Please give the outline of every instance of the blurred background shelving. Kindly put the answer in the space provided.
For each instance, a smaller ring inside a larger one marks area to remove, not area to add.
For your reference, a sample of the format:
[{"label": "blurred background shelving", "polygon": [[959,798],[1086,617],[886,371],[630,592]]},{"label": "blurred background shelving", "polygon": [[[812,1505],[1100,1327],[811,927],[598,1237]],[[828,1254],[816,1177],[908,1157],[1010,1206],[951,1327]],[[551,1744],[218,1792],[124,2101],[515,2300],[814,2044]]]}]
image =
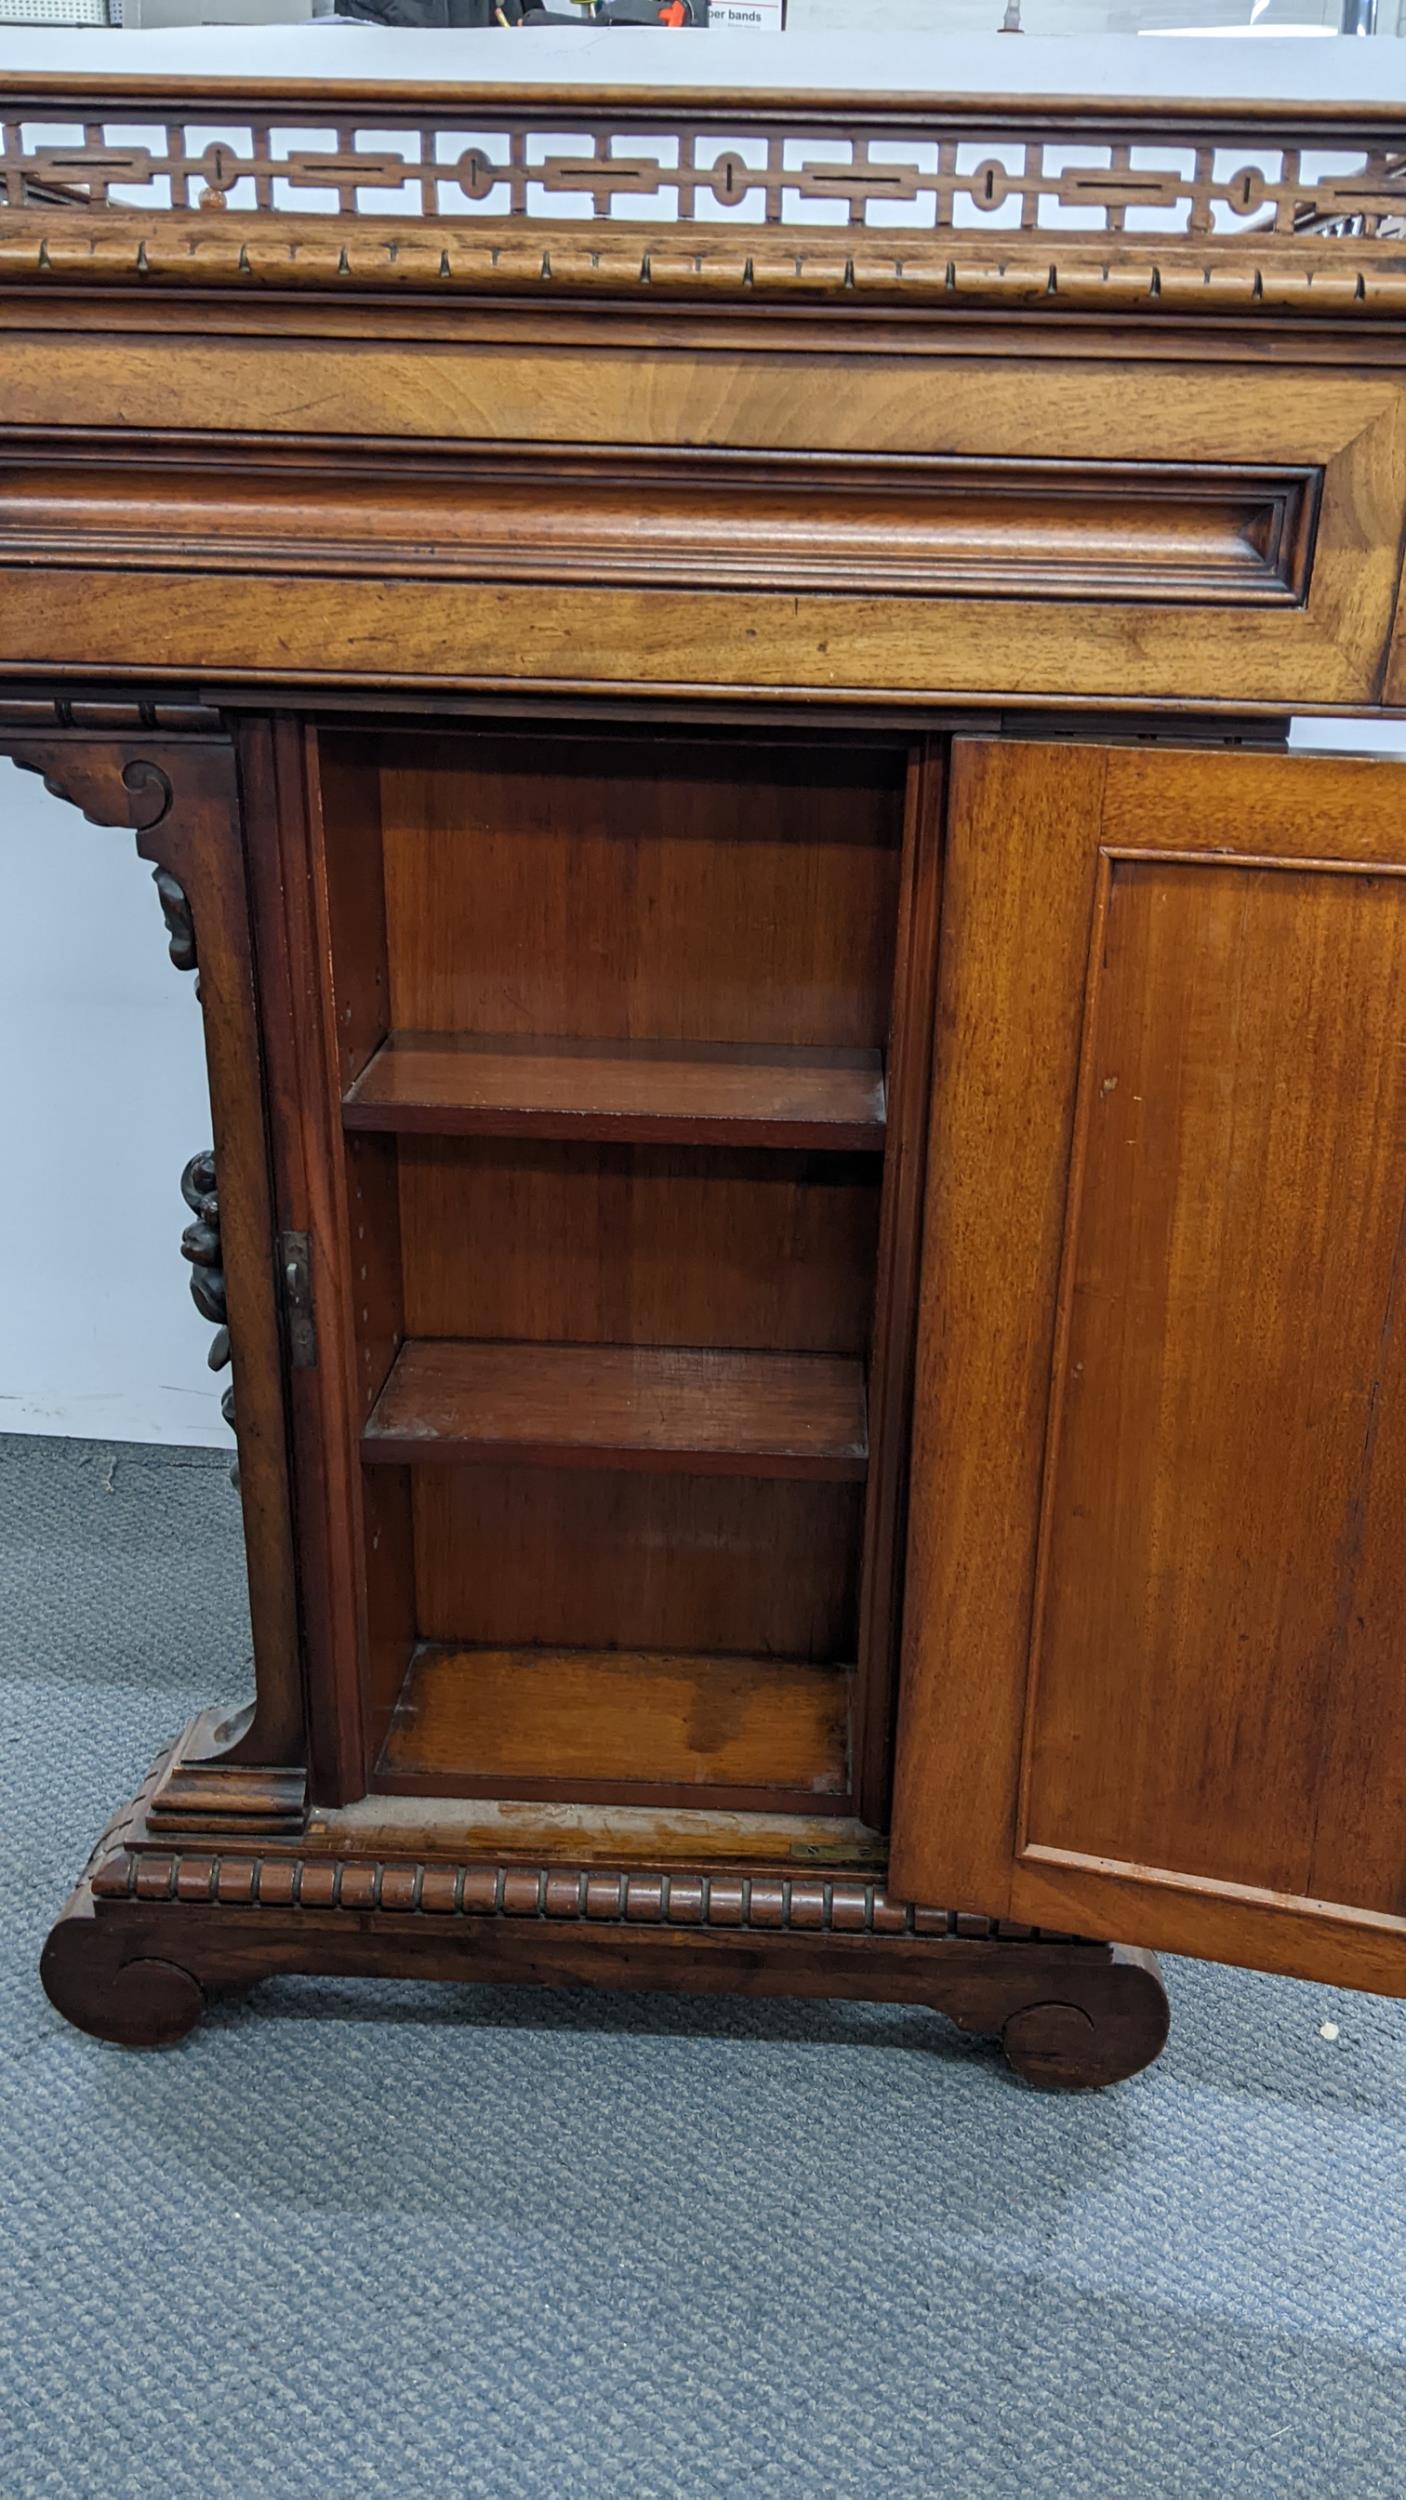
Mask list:
[{"label": "blurred background shelving", "polygon": [[[731,35],[747,29],[793,35],[865,34],[873,39],[878,64],[885,37],[929,36],[958,41],[1003,32],[1089,42],[1108,37],[1140,35],[1287,38],[1350,34],[1397,38],[1406,32],[1406,0],[713,0],[711,22]],[[156,28],[241,23],[280,23],[350,14],[404,27],[475,27],[518,17],[526,0],[0,0],[0,25]],[[595,0],[621,23],[647,17],[656,0]],[[700,20],[709,18],[708,0],[657,0],[658,15],[675,23],[684,9]],[[587,17],[567,0],[547,0],[552,19]]]}]

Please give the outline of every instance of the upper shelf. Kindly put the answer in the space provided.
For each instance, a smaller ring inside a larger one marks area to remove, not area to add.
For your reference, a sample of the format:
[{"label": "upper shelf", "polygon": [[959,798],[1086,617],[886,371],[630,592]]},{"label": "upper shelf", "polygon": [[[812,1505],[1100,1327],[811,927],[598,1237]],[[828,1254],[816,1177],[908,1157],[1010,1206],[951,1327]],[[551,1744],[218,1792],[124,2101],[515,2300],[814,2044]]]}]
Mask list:
[{"label": "upper shelf", "polygon": [[397,1033],[384,1043],[350,1089],[343,1104],[346,1127],[359,1130],[842,1150],[883,1148],[886,1091],[881,1056],[873,1050],[739,1044]]}]

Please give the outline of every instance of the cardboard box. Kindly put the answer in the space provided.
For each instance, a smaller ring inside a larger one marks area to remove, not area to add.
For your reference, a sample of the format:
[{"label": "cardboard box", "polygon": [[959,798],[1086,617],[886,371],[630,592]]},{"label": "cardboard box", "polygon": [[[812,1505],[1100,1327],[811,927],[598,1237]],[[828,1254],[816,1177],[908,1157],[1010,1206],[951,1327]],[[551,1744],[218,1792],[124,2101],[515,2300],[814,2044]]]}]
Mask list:
[{"label": "cardboard box", "polygon": [[784,30],[786,21],[786,0],[711,0],[709,23],[710,29],[730,32],[751,31],[776,33]]}]

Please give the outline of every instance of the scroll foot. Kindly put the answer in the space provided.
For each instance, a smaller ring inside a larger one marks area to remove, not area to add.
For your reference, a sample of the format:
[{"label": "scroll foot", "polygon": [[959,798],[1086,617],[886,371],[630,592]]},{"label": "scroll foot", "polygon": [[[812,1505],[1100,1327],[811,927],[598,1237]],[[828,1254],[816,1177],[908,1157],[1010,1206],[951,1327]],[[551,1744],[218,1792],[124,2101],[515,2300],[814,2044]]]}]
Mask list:
[{"label": "scroll foot", "polygon": [[1057,1983],[1049,1992],[1012,2010],[1000,2034],[1003,2051],[1014,2072],[1033,2087],[1054,2092],[1095,2089],[1127,2079],[1154,2061],[1166,2043],[1170,2010],[1154,1956],[1133,1948],[1114,1947],[1107,1962],[1066,1998],[1058,1993]]},{"label": "scroll foot", "polygon": [[191,1971],[175,1962],[139,1954],[124,1959],[123,1920],[98,1917],[79,1894],[51,1931],[41,1959],[40,1976],[51,2002],[70,2023],[99,2038],[128,2047],[157,2047],[176,2042],[192,2029],[206,2010],[205,1992]]}]

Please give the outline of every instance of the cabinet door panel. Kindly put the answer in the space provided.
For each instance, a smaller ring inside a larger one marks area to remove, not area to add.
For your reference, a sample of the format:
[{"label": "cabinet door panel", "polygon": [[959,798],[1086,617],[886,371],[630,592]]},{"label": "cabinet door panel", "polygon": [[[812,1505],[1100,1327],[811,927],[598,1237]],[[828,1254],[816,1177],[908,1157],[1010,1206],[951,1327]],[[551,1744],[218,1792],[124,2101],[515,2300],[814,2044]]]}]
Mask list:
[{"label": "cabinet door panel", "polygon": [[947,875],[893,1882],[901,1890],[1031,1921],[1406,1986],[1406,1359],[1397,1322],[1406,1227],[1406,772],[1387,763],[1291,756],[972,744],[957,753]]}]

